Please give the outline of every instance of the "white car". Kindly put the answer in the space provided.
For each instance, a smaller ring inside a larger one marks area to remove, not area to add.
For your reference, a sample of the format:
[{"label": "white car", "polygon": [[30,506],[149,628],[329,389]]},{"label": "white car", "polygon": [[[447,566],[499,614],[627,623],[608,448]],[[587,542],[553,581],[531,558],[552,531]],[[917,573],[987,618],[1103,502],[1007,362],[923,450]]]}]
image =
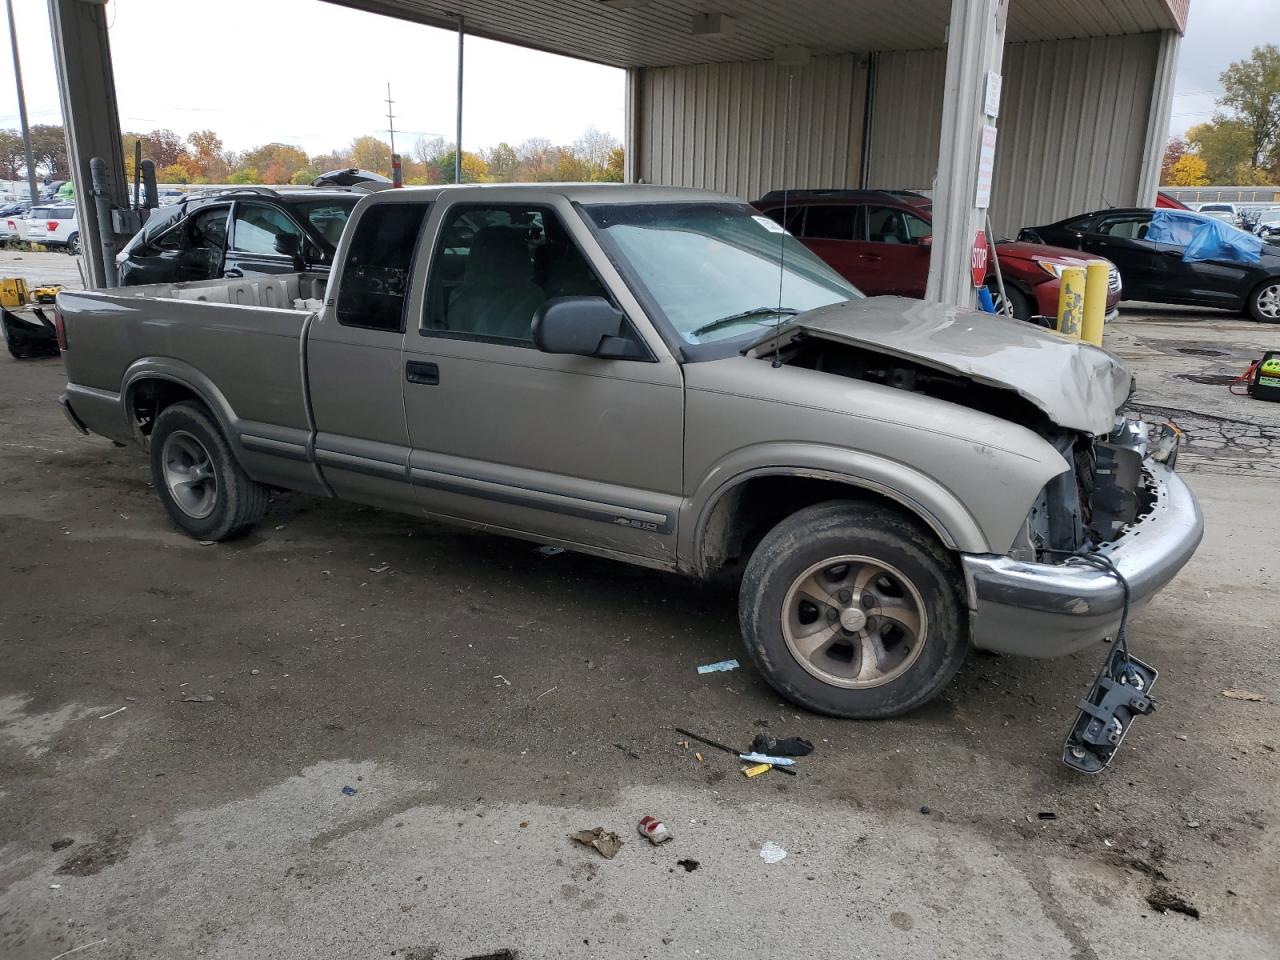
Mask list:
[{"label": "white car", "polygon": [[[21,238],[33,243],[38,243],[53,247],[66,247],[71,254],[78,254],[80,250],[80,241],[78,220],[75,205],[52,205],[33,208],[24,222],[18,224]],[[25,236],[21,233],[25,223]]]},{"label": "white car", "polygon": [[16,201],[5,206],[0,212],[0,243],[7,243],[19,239],[18,221],[26,216],[30,205],[29,201]]}]

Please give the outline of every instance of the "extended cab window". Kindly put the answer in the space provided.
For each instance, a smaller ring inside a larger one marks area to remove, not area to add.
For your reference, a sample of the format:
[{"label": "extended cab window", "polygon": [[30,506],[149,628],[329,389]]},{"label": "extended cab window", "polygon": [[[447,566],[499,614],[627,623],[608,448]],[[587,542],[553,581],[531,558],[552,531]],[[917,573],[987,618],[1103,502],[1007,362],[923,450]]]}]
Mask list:
[{"label": "extended cab window", "polygon": [[430,207],[430,203],[384,203],[371,206],[357,222],[340,279],[337,304],[337,319],[340,324],[402,333],[405,301],[408,295],[413,258],[422,226]]},{"label": "extended cab window", "polygon": [[455,207],[446,217],[430,272],[423,334],[532,345],[531,324],[535,312],[550,297],[608,295],[553,211],[543,208],[504,205]]}]

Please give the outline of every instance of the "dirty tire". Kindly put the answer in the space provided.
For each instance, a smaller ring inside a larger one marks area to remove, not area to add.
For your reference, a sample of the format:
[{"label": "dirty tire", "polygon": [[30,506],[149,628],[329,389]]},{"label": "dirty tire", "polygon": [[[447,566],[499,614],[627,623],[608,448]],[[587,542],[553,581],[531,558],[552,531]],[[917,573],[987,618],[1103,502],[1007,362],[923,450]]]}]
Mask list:
[{"label": "dirty tire", "polygon": [[[196,539],[218,541],[230,539],[246,531],[265,514],[268,498],[267,489],[247,476],[235,458],[217,423],[203,406],[194,402],[181,402],[165,408],[157,418],[150,437],[151,469],[155,488],[167,512],[178,527]],[[215,492],[207,506],[207,515],[195,516],[190,506],[184,509],[176,497],[166,473],[165,455],[176,446],[188,450],[201,450],[206,454]]]},{"label": "dirty tire", "polygon": [[[766,679],[784,697],[816,712],[840,717],[866,719],[888,718],[908,712],[934,698],[956,674],[969,648],[969,615],[960,591],[962,576],[957,560],[912,518],[894,508],[847,501],[833,501],[806,508],[783,520],[763,538],[747,564],[739,596],[740,623],[747,653]],[[885,680],[874,686],[845,687],[823,679],[808,670],[789,645],[783,625],[784,613],[806,573],[830,558],[856,556],[900,573],[913,587],[922,607],[923,637],[915,642],[914,660],[906,657],[897,676],[887,670]]]},{"label": "dirty tire", "polygon": [[1275,324],[1280,322],[1280,277],[1275,277],[1262,281],[1249,295],[1245,310],[1246,315],[1259,322]]}]

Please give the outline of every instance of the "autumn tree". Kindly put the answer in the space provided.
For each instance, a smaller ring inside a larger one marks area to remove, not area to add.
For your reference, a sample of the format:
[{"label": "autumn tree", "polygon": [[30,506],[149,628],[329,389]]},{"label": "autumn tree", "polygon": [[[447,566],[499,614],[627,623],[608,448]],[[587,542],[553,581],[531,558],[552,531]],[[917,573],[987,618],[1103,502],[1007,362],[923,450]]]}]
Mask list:
[{"label": "autumn tree", "polygon": [[1189,145],[1205,162],[1208,182],[1212,184],[1232,184],[1241,165],[1250,165],[1252,151],[1249,131],[1240,122],[1223,117],[1218,117],[1211,121],[1194,126],[1187,130],[1186,138]]},{"label": "autumn tree", "polygon": [[176,164],[186,151],[184,139],[180,137],[173,131],[166,128],[152,130],[143,137],[143,158],[153,160],[158,170]]},{"label": "autumn tree", "polygon": [[294,174],[309,167],[310,162],[306,152],[295,146],[276,142],[263,145],[242,155],[240,162],[242,166],[256,171],[258,178],[257,182],[268,184],[280,184],[289,183]]},{"label": "autumn tree", "polygon": [[1234,120],[1241,124],[1248,134],[1251,153],[1249,163],[1255,169],[1270,165],[1278,159],[1277,154],[1280,150],[1280,48],[1273,44],[1255,47],[1248,59],[1232,63],[1219,77],[1225,93],[1218,99],[1218,105],[1230,111]]},{"label": "autumn tree", "polygon": [[390,162],[391,149],[389,143],[373,136],[366,135],[356,138],[351,145],[352,166],[390,176],[391,171]]},{"label": "autumn tree", "polygon": [[12,129],[0,130],[0,177],[9,180],[16,180],[20,179],[19,171],[23,171],[26,166],[24,144],[20,132]]},{"label": "autumn tree", "polygon": [[1198,155],[1194,153],[1184,153],[1173,165],[1167,182],[1172,185],[1179,186],[1199,186],[1206,185],[1210,182],[1206,174],[1207,166],[1205,161]]},{"label": "autumn tree", "polygon": [[199,172],[208,182],[222,182],[229,174],[229,166],[224,155],[223,142],[213,130],[203,130],[190,133],[186,139],[191,158]]},{"label": "autumn tree", "polygon": [[519,163],[519,159],[514,148],[504,141],[486,151],[481,152],[486,162],[490,178],[496,182],[510,182],[514,179]]},{"label": "autumn tree", "polygon": [[1187,151],[1188,147],[1186,140],[1180,137],[1173,137],[1168,140],[1161,164],[1160,179],[1160,184],[1171,184],[1172,170],[1176,164]]},{"label": "autumn tree", "polygon": [[610,155],[613,151],[621,146],[616,137],[591,125],[576,142],[573,147],[573,153],[589,167],[598,168],[602,170],[607,167]]}]

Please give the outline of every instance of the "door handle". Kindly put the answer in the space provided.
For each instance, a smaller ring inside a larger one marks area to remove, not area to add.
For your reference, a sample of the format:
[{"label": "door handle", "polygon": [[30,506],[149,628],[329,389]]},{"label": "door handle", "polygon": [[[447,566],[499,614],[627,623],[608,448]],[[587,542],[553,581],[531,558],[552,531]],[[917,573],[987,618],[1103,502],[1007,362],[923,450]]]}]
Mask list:
[{"label": "door handle", "polygon": [[235,268],[231,268],[224,271],[224,278],[241,278],[244,276],[243,271]]},{"label": "door handle", "polygon": [[858,258],[864,261],[874,263],[881,262],[882,258],[880,255],[874,254],[861,254]]},{"label": "door handle", "polygon": [[406,365],[406,380],[410,383],[424,385],[438,385],[440,381],[438,365],[434,362],[408,361]]}]

